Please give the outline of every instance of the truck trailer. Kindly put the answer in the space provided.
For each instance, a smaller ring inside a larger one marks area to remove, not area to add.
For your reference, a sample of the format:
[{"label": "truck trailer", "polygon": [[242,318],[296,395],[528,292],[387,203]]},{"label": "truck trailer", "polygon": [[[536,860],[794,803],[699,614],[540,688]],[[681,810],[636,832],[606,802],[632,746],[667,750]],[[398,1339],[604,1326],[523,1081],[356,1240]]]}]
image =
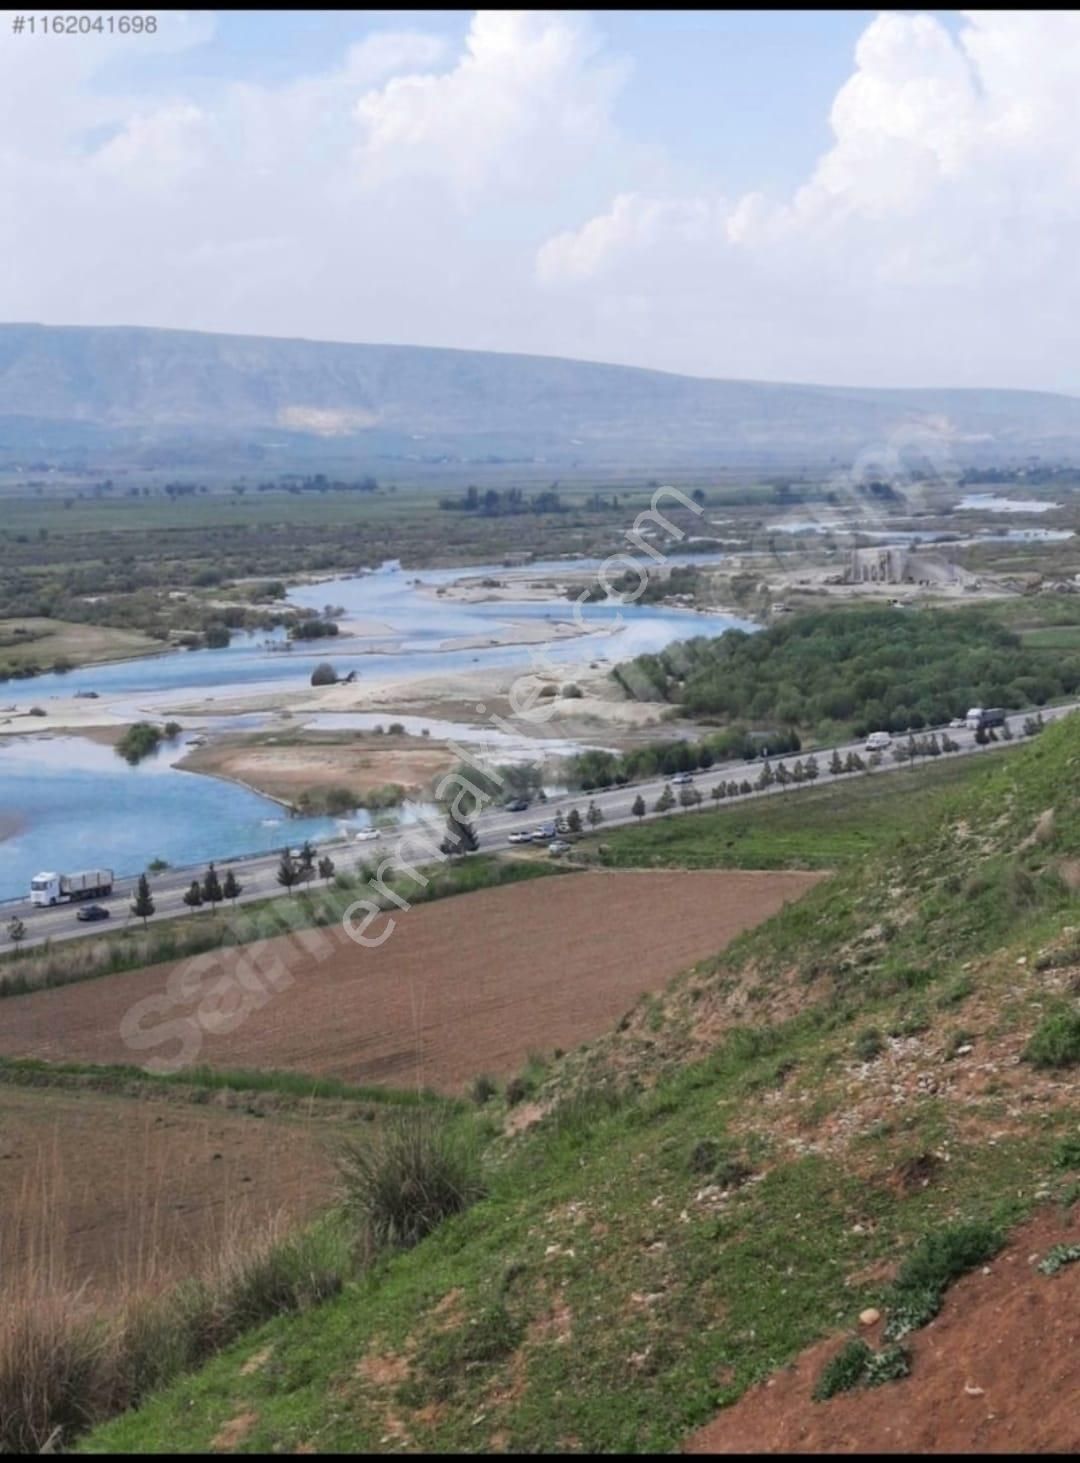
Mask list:
[{"label": "truck trailer", "polygon": [[112,893],[114,878],[112,870],[95,869],[68,874],[49,872],[38,873],[31,881],[30,903],[37,906],[50,906],[79,900],[105,897]]}]

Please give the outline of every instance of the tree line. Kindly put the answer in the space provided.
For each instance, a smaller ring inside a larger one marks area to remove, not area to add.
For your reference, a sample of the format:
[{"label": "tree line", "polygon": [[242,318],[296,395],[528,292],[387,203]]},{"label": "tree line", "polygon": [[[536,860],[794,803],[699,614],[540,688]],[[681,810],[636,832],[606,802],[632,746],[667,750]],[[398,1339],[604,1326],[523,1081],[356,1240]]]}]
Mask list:
[{"label": "tree line", "polygon": [[815,731],[824,739],[836,731],[861,736],[877,729],[894,733],[943,724],[977,704],[1016,708],[1072,696],[1080,687],[1080,653],[1032,648],[983,610],[920,610],[862,607],[800,614],[755,634],[733,629],[715,638],[697,637],[639,657],[612,672],[627,691],[639,699],[659,699],[679,705],[687,715]]}]

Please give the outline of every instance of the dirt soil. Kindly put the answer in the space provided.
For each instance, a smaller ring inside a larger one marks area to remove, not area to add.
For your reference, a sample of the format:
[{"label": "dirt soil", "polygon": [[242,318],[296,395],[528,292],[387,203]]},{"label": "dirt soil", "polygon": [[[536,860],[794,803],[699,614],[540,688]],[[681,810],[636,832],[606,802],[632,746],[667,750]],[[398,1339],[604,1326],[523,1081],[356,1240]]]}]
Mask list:
[{"label": "dirt soil", "polygon": [[[911,1352],[911,1376],[879,1387],[840,1394],[825,1402],[814,1402],[810,1394],[824,1364],[841,1348],[847,1338],[833,1338],[807,1350],[797,1362],[746,1394],[689,1439],[683,1451],[694,1453],[938,1453],[1077,1452],[1080,1443],[1080,1262],[1067,1265],[1052,1276],[1041,1275],[1034,1264],[1054,1245],[1080,1243],[1080,1217],[1074,1207],[1072,1223],[1057,1210],[1044,1213],[1014,1233],[1009,1246],[986,1267],[962,1278],[949,1290],[943,1310],[933,1323],[904,1339]],[[872,1346],[880,1346],[883,1321],[860,1332]]]},{"label": "dirt soil", "polygon": [[238,782],[275,798],[292,803],[303,791],[342,786],[361,794],[393,782],[427,795],[434,780],[455,766],[456,758],[443,743],[426,738],[394,734],[344,735],[292,734],[287,742],[275,744],[268,738],[223,741],[195,749],[178,764],[187,770],[218,775]]},{"label": "dirt soil", "polygon": [[116,1279],[127,1285],[177,1277],[223,1236],[278,1216],[301,1221],[326,1205],[334,1182],[328,1129],[299,1118],[257,1117],[225,1111],[212,1100],[202,1107],[184,1101],[160,1102],[101,1093],[0,1085],[0,1280],[27,1264],[49,1267],[78,1284],[88,1278],[107,1287]]},{"label": "dirt soil", "polygon": [[[681,970],[722,949],[733,937],[807,891],[822,875],[802,872],[604,872],[566,875],[437,901],[395,915],[396,927],[378,948],[361,948],[336,925],[238,950],[227,949],[189,964],[203,974],[190,995],[148,1015],[143,1025],[149,1035],[180,1019],[201,1037],[194,1060],[228,1068],[275,1068],[334,1075],[360,1084],[422,1085],[457,1094],[480,1072],[504,1077],[522,1068],[530,1050],[571,1049],[605,1031],[643,992],[656,991]],[[125,1014],[140,999],[163,993],[173,968],[165,965],[5,999],[0,1010],[0,1054],[98,1063],[145,1062],[150,1055],[175,1060],[179,1037],[144,1042],[140,1051],[126,1045],[119,1030]],[[239,1019],[196,1018],[212,984],[244,967],[266,973],[267,999]],[[381,921],[366,932],[373,939],[388,927]],[[274,959],[286,977],[271,980]]]}]

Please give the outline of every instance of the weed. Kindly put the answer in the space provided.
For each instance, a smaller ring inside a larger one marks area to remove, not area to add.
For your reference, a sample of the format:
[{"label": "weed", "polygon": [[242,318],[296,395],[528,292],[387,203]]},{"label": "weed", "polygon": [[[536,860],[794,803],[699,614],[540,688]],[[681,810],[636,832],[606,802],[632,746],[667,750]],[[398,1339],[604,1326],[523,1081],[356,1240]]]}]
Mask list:
[{"label": "weed", "polygon": [[885,1049],[885,1042],[880,1031],[876,1028],[867,1028],[858,1034],[854,1043],[855,1056],[862,1062],[870,1062],[876,1059]]},{"label": "weed", "polygon": [[1024,1058],[1037,1068],[1048,1069],[1062,1068],[1080,1063],[1080,1012],[1066,1010],[1055,1012],[1044,1017],[1033,1033],[1024,1051]]},{"label": "weed", "polygon": [[1043,1275],[1053,1275],[1069,1264],[1080,1260],[1080,1243],[1071,1245],[1057,1245],[1052,1247],[1044,1258],[1038,1263],[1037,1268]]},{"label": "weed", "polygon": [[1070,1135],[1060,1140],[1055,1147],[1051,1159],[1054,1167],[1067,1170],[1080,1169],[1080,1137]]},{"label": "weed", "polygon": [[498,1092],[497,1084],[489,1074],[480,1074],[473,1081],[470,1091],[470,1097],[477,1106],[483,1106]]},{"label": "weed", "polygon": [[812,1397],[814,1401],[824,1401],[841,1392],[852,1390],[862,1382],[868,1364],[873,1354],[870,1347],[860,1339],[854,1339],[847,1342],[843,1349],[825,1365],[813,1390]]},{"label": "weed", "polygon": [[1003,1242],[1001,1232],[985,1222],[973,1221],[948,1225],[925,1236],[903,1263],[892,1287],[885,1333],[886,1339],[897,1340],[924,1325],[939,1312],[946,1289],[952,1281],[996,1254]]},{"label": "weed", "polygon": [[484,1193],[478,1156],[468,1133],[454,1128],[440,1115],[419,1111],[398,1113],[379,1133],[361,1143],[345,1144],[339,1162],[347,1209],[355,1225],[362,1248],[370,1255],[389,1249],[412,1247],[447,1218],[467,1208]]}]

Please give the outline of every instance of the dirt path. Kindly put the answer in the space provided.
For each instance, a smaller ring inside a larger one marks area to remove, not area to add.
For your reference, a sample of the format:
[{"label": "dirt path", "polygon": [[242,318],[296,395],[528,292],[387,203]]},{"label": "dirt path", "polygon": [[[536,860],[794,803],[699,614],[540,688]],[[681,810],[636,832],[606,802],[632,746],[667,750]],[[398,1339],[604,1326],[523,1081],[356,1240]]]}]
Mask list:
[{"label": "dirt path", "polygon": [[[1080,1262],[1068,1265],[1051,1277],[1040,1274],[1033,1263],[1055,1245],[1080,1243],[1080,1215],[1075,1207],[1071,1224],[1057,1211],[1043,1214],[1015,1233],[1007,1249],[985,1268],[961,1279],[949,1291],[943,1311],[929,1326],[905,1339],[912,1356],[912,1374],[903,1380],[814,1402],[810,1394],[824,1364],[841,1348],[846,1338],[826,1340],[803,1354],[795,1365],[776,1374],[690,1437],[683,1451],[694,1453],[791,1452],[876,1453],[1076,1452],[1080,1447]],[[872,1345],[880,1345],[881,1322],[862,1333]]]}]

